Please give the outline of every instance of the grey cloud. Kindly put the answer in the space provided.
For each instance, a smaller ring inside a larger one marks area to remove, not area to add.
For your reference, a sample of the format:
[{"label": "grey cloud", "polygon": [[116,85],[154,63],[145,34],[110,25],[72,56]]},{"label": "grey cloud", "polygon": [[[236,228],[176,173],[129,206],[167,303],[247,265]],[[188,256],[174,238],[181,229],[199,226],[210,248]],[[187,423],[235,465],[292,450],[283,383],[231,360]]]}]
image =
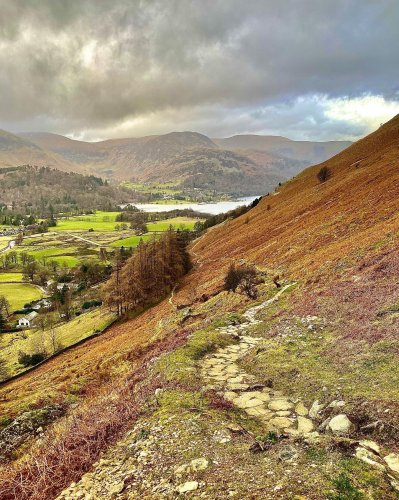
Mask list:
[{"label": "grey cloud", "polygon": [[[332,97],[361,95],[366,92],[398,99],[399,65],[398,41],[399,9],[396,0],[334,0],[275,1],[255,0],[67,0],[0,0],[0,126],[16,130],[29,129],[41,130],[50,125],[62,134],[87,130],[88,135],[109,131],[134,118],[149,122],[151,115],[161,120],[153,124],[155,133],[168,127],[179,129],[198,123],[206,134],[216,132],[218,118],[220,131],[244,131],[280,130],[280,125],[292,129],[301,123],[303,133],[312,133],[321,124],[332,134],[338,124],[325,119],[316,99],[308,98],[307,115],[298,116],[287,104],[302,96],[326,95]],[[360,133],[354,127],[347,134]],[[181,121],[173,124],[174,115]]]}]

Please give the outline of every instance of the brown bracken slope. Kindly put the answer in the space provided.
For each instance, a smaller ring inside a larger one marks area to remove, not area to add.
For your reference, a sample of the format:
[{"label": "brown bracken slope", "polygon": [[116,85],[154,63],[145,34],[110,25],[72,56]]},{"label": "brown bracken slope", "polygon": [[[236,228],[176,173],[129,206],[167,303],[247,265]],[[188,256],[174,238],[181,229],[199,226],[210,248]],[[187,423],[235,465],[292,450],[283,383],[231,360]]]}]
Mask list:
[{"label": "brown bracken slope", "polygon": [[[399,115],[373,133],[324,163],[308,168],[272,195],[264,198],[248,217],[241,217],[214,230],[195,247],[204,259],[214,259],[222,257],[244,258],[276,268],[280,268],[299,278],[309,278],[322,275],[333,277],[340,268],[336,269],[336,263],[364,258],[365,252],[372,251],[373,244],[386,240],[397,242],[397,232],[399,225]],[[320,183],[316,176],[321,167],[329,167],[332,175],[328,181]]]},{"label": "brown bracken slope", "polygon": [[[246,215],[213,228],[192,246],[193,259],[198,265],[186,278],[180,289],[175,295],[175,303],[188,303],[194,292],[198,296],[211,293],[219,288],[229,262],[243,259],[274,270],[285,278],[298,281],[301,285],[301,297],[310,297],[313,293],[334,294],[328,297],[335,302],[333,310],[344,308],[340,301],[344,293],[360,309],[356,311],[368,331],[372,331],[374,316],[364,317],[366,309],[374,313],[384,302],[398,299],[399,264],[397,256],[399,237],[399,115],[372,134],[323,164],[309,168],[287,183],[277,192],[262,199],[258,206]],[[76,380],[83,384],[100,377],[102,365],[110,364],[116,368],[126,355],[157,336],[171,335],[178,329],[173,319],[174,307],[166,300],[139,317],[110,328],[105,334],[75,349],[65,353],[18,380],[5,385],[0,390],[0,412],[15,414],[24,403],[31,402],[46,394],[56,395]],[[323,165],[331,169],[331,178],[322,184],[317,180],[317,173]],[[397,322],[386,329],[390,334],[398,330]],[[358,282],[355,278],[359,273],[364,279]]]}]

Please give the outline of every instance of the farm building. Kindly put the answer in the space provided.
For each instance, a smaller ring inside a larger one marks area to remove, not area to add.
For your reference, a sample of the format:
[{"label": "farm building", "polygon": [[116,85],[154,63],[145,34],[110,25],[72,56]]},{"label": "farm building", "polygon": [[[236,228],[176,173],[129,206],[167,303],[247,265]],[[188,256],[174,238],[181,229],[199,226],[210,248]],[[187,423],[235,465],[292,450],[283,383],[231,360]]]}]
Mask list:
[{"label": "farm building", "polygon": [[24,317],[19,319],[18,324],[18,328],[30,328],[31,323],[38,315],[38,313],[34,311],[33,311]]}]

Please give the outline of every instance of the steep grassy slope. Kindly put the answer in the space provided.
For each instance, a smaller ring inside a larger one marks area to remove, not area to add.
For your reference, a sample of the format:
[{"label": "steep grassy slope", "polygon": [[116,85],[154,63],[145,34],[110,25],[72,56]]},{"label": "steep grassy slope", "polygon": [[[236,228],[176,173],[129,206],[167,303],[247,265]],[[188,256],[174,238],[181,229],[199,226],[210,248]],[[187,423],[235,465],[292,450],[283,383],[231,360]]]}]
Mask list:
[{"label": "steep grassy slope", "polygon": [[[367,249],[371,251],[372,244],[390,235],[394,241],[394,229],[398,222],[398,200],[399,188],[398,181],[399,117],[396,117],[374,133],[322,164],[309,168],[287,183],[274,195],[263,199],[253,212],[248,222],[237,219],[213,231],[196,247],[206,258],[211,259],[221,255],[232,257],[244,255],[248,258],[281,268],[302,277],[311,278],[313,274],[335,277],[335,266],[343,259],[354,262],[362,257]],[[317,174],[322,166],[327,166],[332,171],[332,178],[323,184],[318,181]],[[217,245],[211,244],[218,241]]]},{"label": "steep grassy slope", "polygon": [[[227,266],[232,262],[251,261],[264,273],[266,283],[260,286],[260,301],[272,297],[272,278],[279,273],[281,281],[297,284],[259,314],[261,322],[252,326],[261,345],[247,352],[239,365],[261,383],[310,406],[317,397],[326,403],[344,399],[346,412],[356,426],[356,436],[363,437],[362,426],[376,421],[385,424],[374,429],[371,437],[384,445],[384,453],[398,449],[397,421],[399,416],[398,391],[399,215],[399,116],[324,164],[307,169],[245,215],[214,228],[192,245],[191,252],[196,265],[172,297],[135,318],[113,327],[97,339],[55,358],[22,378],[0,388],[0,411],[13,417],[23,409],[40,407],[51,402],[79,402],[79,408],[69,410],[76,418],[60,423],[34,455],[56,463],[50,480],[37,463],[24,473],[35,478],[35,488],[45,487],[54,493],[89,469],[94,459],[138,420],[145,436],[155,435],[160,424],[164,436],[177,436],[170,451],[169,438],[155,437],[157,463],[151,462],[136,490],[147,473],[159,485],[167,476],[174,485],[176,468],[199,452],[219,463],[197,479],[211,498],[223,497],[226,486],[240,498],[295,498],[295,494],[315,498],[396,498],[385,476],[355,461],[345,444],[289,441],[299,455],[293,463],[283,465],[284,442],[277,445],[277,451],[253,456],[248,450],[252,439],[263,431],[251,418],[237,423],[238,411],[203,386],[198,372],[205,354],[231,343],[216,327],[241,322],[241,314],[255,303],[242,295],[220,292]],[[108,469],[116,452],[111,448],[109,464],[100,465],[102,487],[115,472]],[[322,165],[331,169],[331,178],[322,184],[316,176]],[[231,426],[230,441],[218,442],[220,432]],[[155,388],[163,388],[162,397],[154,399]],[[79,464],[72,458],[79,448]],[[144,438],[132,438],[135,444]],[[290,475],[295,462],[295,475]]]},{"label": "steep grassy slope", "polygon": [[[326,294],[332,294],[338,289],[334,299],[338,301],[337,310],[344,307],[339,296],[339,286],[351,288],[355,296],[362,293],[372,294],[369,278],[385,280],[389,290],[379,297],[380,302],[394,301],[396,277],[392,272],[399,263],[394,250],[398,248],[399,208],[398,136],[399,121],[398,116],[372,135],[362,140],[328,162],[333,174],[331,179],[322,185],[315,178],[320,166],[310,168],[288,183],[276,194],[263,199],[260,204],[247,215],[212,229],[193,246],[192,255],[200,264],[186,279],[176,298],[177,302],[185,302],[195,288],[195,295],[210,294],[220,286],[224,272],[230,262],[242,259],[279,271],[282,275],[296,279],[302,283],[301,292],[316,303]],[[63,355],[64,362],[54,360],[51,367],[38,369],[34,377],[36,385],[57,387],[50,381],[70,376],[65,373],[66,366],[79,366],[78,373],[83,377],[93,377],[92,365],[116,357],[123,357],[124,344],[129,351],[141,335],[149,339],[160,328],[156,325],[176,321],[168,312],[172,309],[168,303],[162,303],[142,316],[116,327],[92,343],[91,348],[79,348],[76,352]],[[6,396],[2,404],[9,408],[18,406],[27,394],[35,392],[34,385],[19,381],[2,388],[1,393]],[[366,307],[363,298],[361,303],[352,303],[357,307]],[[354,163],[361,160],[360,166]]]}]

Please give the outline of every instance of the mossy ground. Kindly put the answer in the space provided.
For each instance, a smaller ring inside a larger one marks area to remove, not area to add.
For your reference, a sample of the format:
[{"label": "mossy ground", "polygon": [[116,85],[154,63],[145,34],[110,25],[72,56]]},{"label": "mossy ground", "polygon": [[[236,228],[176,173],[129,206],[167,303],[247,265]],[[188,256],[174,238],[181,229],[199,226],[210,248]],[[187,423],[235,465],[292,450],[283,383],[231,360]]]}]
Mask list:
[{"label": "mossy ground", "polygon": [[[228,336],[210,328],[204,330],[193,331],[185,345],[168,354],[162,355],[151,369],[151,376],[167,380],[166,387],[147,401],[147,414],[137,422],[133,432],[107,453],[90,482],[91,493],[103,491],[120,476],[127,477],[123,498],[130,498],[131,494],[138,494],[145,498],[162,498],[161,492],[173,495],[178,485],[188,481],[198,481],[198,488],[190,497],[222,498],[307,499],[351,500],[373,498],[395,498],[390,486],[381,472],[351,457],[346,456],[329,446],[328,441],[317,444],[310,444],[302,440],[276,437],[270,449],[261,453],[254,453],[250,448],[263,431],[261,422],[228,405],[224,406],[214,393],[203,391],[197,368],[204,356],[234,341]],[[197,471],[183,466],[198,458],[206,459],[209,464],[205,470]],[[282,458],[288,446],[296,452],[294,458],[288,461]],[[224,325],[231,323],[231,313],[225,314]],[[122,464],[129,464],[130,476],[125,474]],[[132,459],[134,449],[140,450],[137,459]],[[217,321],[218,325],[224,321],[220,316]]]},{"label": "mossy ground", "polygon": [[[253,334],[263,337],[263,342],[256,352],[252,352],[242,363],[246,370],[264,380],[271,380],[275,388],[294,393],[311,403],[313,400],[332,396],[349,400],[358,399],[394,401],[397,397],[397,385],[395,381],[399,379],[399,367],[396,356],[399,351],[399,341],[395,339],[382,339],[370,345],[366,342],[362,343],[361,352],[350,356],[344,355],[337,359],[336,344],[340,342],[341,332],[326,318],[316,317],[302,318],[291,315],[289,295],[284,298],[261,313],[262,323],[253,328]],[[384,310],[391,311],[393,306]]]}]

